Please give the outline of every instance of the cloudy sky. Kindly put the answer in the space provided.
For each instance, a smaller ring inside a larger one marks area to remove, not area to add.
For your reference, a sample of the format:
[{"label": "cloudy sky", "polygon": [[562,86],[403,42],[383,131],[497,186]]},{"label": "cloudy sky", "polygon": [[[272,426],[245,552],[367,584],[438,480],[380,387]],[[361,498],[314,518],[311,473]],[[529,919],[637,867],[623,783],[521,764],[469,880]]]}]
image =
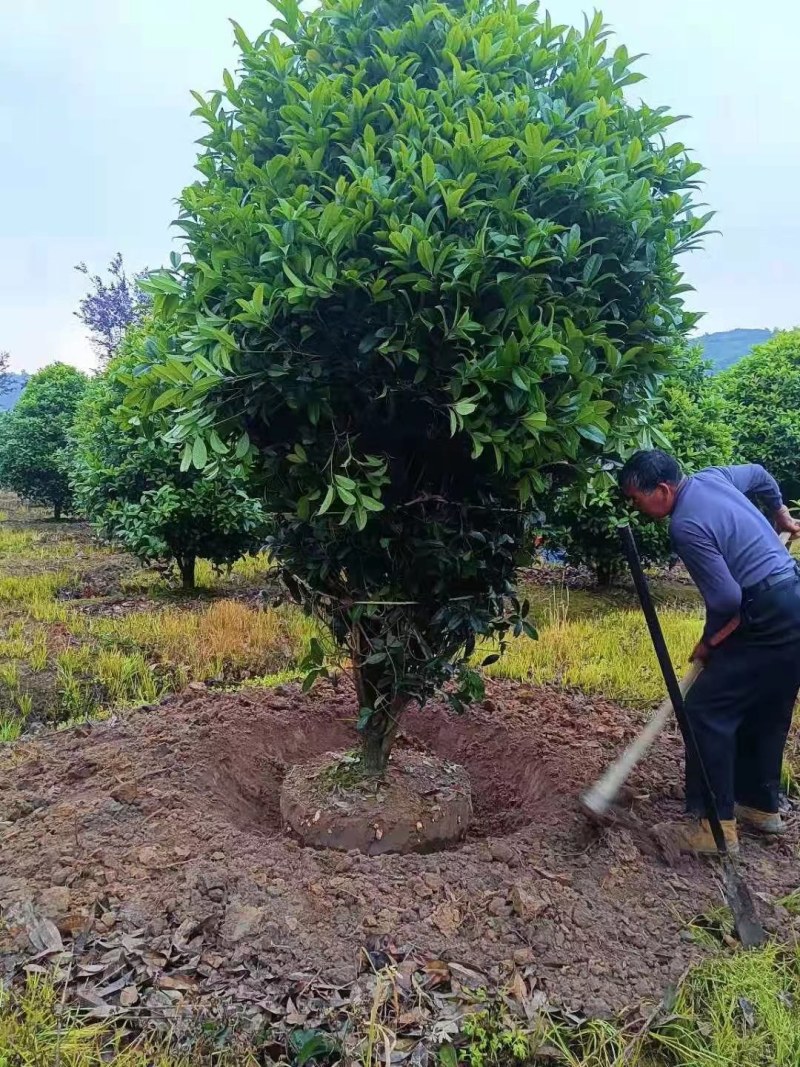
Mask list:
[{"label": "cloudy sky", "polygon": [[[118,249],[131,269],[164,262],[175,238],[169,229],[177,193],[191,177],[197,136],[189,90],[218,87],[223,67],[236,64],[228,17],[234,17],[253,36],[270,20],[269,4],[259,0],[0,0],[0,160],[0,348],[11,351],[11,368],[31,370],[59,358],[90,369],[95,359],[73,314],[86,280],[72,269],[82,259],[98,271]],[[800,128],[796,122],[800,1],[791,0],[673,0],[658,4],[640,0],[605,0],[603,14],[630,51],[649,53],[640,65],[650,79],[637,88],[648,102],[691,115],[679,134],[708,169],[705,200],[718,211],[717,225],[723,232],[686,263],[687,279],[696,286],[692,305],[707,312],[702,328],[711,331],[742,327],[788,327],[800,324]],[[550,0],[548,7],[558,21],[579,22],[590,5],[579,0]]]}]

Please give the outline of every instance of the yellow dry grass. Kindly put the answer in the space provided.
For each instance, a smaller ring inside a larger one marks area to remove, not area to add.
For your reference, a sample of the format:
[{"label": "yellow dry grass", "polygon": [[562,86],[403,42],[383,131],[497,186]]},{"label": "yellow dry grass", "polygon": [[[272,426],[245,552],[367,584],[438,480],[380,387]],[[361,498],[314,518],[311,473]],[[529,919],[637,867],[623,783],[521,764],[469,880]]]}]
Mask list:
[{"label": "yellow dry grass", "polygon": [[155,656],[160,664],[173,670],[185,681],[201,681],[211,678],[270,674],[289,669],[305,654],[310,640],[316,631],[314,624],[298,611],[292,608],[258,610],[231,598],[214,602],[199,612],[174,609],[134,614],[115,620],[99,620],[90,626],[90,634],[103,643]]},{"label": "yellow dry grass", "polygon": [[[505,655],[486,672],[492,676],[579,689],[630,705],[641,706],[650,704],[663,698],[664,685],[641,612],[627,609],[614,609],[603,614],[585,615],[572,619],[563,603],[556,602],[539,622],[539,639],[520,638],[513,641]],[[686,669],[688,657],[702,629],[701,616],[697,612],[666,609],[659,616],[676,669],[680,675]]]}]

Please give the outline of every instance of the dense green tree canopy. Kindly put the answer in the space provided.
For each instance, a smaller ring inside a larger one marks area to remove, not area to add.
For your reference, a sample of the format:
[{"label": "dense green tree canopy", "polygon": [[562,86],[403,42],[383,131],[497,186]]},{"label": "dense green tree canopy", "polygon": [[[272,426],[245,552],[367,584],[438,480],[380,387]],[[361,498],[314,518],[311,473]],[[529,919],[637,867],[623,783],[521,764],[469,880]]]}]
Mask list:
[{"label": "dense green tree canopy", "polygon": [[72,508],[72,500],[69,479],[68,437],[77,405],[87,386],[87,377],[72,367],[61,363],[55,363],[31,376],[13,410],[5,415],[0,426],[0,484],[32,503],[53,508],[57,519]]},{"label": "dense green tree canopy", "polygon": [[119,355],[91,383],[78,408],[73,433],[72,481],[78,505],[105,538],[121,545],[145,562],[175,563],[186,588],[193,588],[196,558],[205,558],[217,565],[231,564],[243,555],[262,548],[267,533],[262,505],[248,496],[241,478],[227,472],[212,480],[190,466],[181,467],[179,451],[163,439],[167,426],[158,414],[130,426],[121,407],[127,389],[120,379],[141,361],[137,351],[144,338],[143,328],[131,328],[123,341]]},{"label": "dense green tree canopy", "polygon": [[780,333],[754,350],[717,379],[727,408],[738,461],[762,463],[778,480],[787,503],[800,502],[800,329]]},{"label": "dense green tree canopy", "polygon": [[[326,620],[354,663],[369,768],[381,769],[402,708],[454,675],[480,636],[524,626],[510,583],[527,524],[556,472],[581,473],[594,456],[646,437],[644,403],[670,359],[673,338],[694,322],[683,312],[675,256],[693,246],[704,224],[690,206],[698,167],[668,136],[671,115],[627,100],[624,89],[638,80],[624,46],[611,50],[599,15],[579,33],[539,16],[538,5],[506,0],[395,1],[327,0],[307,15],[294,0],[278,0],[281,19],[253,43],[237,28],[242,76],[225,75],[225,90],[197,100],[206,127],[198,179],[180,198],[188,255],[149,283],[158,314],[178,317],[178,342],[150,344],[150,372],[131,378],[130,405],[176,407],[186,461],[223,470],[228,442],[261,482],[276,523],[272,550],[294,595]],[[467,694],[475,691],[475,675],[461,673]]]}]

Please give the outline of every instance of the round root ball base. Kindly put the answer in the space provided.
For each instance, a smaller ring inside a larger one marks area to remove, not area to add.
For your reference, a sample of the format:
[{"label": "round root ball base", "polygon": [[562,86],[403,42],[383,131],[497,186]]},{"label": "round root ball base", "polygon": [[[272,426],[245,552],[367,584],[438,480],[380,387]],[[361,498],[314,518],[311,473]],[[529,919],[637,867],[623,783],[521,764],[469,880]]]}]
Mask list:
[{"label": "round root ball base", "polygon": [[466,833],[472,814],[472,804],[468,774],[462,766],[441,760],[427,753],[404,749],[396,749],[381,780],[358,778],[357,763],[352,754],[328,753],[291,769],[285,778],[281,794],[280,808],[284,821],[308,846],[349,851],[357,850],[370,855],[389,853],[430,852],[457,843]]}]

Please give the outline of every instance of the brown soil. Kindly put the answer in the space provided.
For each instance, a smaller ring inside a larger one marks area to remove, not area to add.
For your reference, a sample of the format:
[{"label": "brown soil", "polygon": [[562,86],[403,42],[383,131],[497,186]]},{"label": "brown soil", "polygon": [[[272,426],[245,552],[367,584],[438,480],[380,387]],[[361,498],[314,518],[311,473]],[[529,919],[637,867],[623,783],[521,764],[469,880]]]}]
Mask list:
[{"label": "brown soil", "polygon": [[[135,945],[164,970],[177,943],[203,944],[200,973],[219,975],[229,963],[253,981],[299,982],[303,975],[340,986],[355,979],[364,946],[391,945],[394,957],[466,964],[499,985],[517,966],[550,1002],[596,1014],[655,1000],[704,949],[680,936],[689,918],[721,903],[713,863],[686,859],[673,868],[642,848],[647,840],[619,827],[598,834],[577,809],[576,798],[636,730],[637,718],[610,703],[553,690],[493,682],[486,702],[458,718],[440,705],[407,716],[403,746],[464,765],[470,775],[475,815],[467,842],[446,852],[369,856],[303,848],[283,830],[279,807],[281,784],[289,766],[320,754],[352,747],[354,707],[348,690],[323,687],[304,697],[295,687],[221,695],[198,688],[115,721],[44,735],[0,749],[0,901],[7,925],[0,922],[0,959],[9,971],[20,965],[44,935],[32,933],[23,916],[50,915],[64,935],[76,933],[75,958],[88,951],[90,923],[115,950]],[[770,926],[785,934],[792,919],[767,903],[797,887],[796,826],[784,840],[768,843],[745,838],[741,866]],[[673,734],[662,738],[632,779],[635,812],[646,825],[680,812],[679,742]]]},{"label": "brown soil", "polygon": [[372,856],[388,853],[431,852],[458,843],[465,837],[472,818],[471,790],[468,774],[462,766],[427,753],[400,746],[393,755],[382,779],[352,780],[353,756],[347,753],[327,753],[291,768],[285,776],[280,796],[280,810],[285,824],[296,833],[304,845],[347,851],[356,850]]}]

